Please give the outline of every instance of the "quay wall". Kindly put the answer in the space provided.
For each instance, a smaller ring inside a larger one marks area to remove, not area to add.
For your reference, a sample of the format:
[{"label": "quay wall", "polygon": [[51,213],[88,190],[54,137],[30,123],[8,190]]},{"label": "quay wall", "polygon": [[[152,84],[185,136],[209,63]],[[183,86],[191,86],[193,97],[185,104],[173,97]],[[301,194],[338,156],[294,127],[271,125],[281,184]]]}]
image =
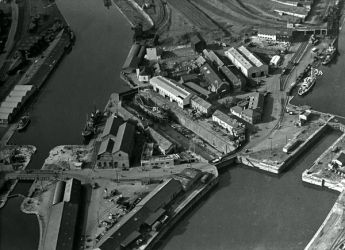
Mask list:
[{"label": "quay wall", "polygon": [[129,0],[130,3],[141,13],[150,24],[152,26],[154,26],[154,23],[150,16],[145,12],[143,8],[138,5],[138,3],[137,3],[133,0]]},{"label": "quay wall", "polygon": [[325,124],[317,130],[311,135],[310,135],[308,139],[301,144],[295,152],[289,155],[287,159],[281,162],[276,164],[270,163],[266,163],[261,160],[252,158],[248,156],[243,155],[239,155],[238,157],[238,161],[243,164],[250,167],[258,168],[262,170],[277,174],[281,173],[282,171],[290,165],[318,139],[319,139],[321,135],[329,129],[329,125]]},{"label": "quay wall", "polygon": [[190,209],[203,197],[216,185],[217,185],[219,181],[219,177],[217,176],[212,180],[197,194],[182,208],[162,230],[157,233],[157,234],[143,249],[147,250],[154,249],[156,249],[154,247],[161,239],[165,234],[169,232],[178,221],[181,220],[186,213]]}]

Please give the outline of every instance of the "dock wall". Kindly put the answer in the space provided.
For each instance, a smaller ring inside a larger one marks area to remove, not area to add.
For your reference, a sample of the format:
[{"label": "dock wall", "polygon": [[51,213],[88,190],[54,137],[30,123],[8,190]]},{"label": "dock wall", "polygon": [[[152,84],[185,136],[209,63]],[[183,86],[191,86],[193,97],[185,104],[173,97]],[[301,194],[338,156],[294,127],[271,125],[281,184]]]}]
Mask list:
[{"label": "dock wall", "polygon": [[238,157],[238,161],[243,164],[247,166],[256,168],[276,174],[280,173],[290,165],[307,149],[328,129],[329,129],[329,125],[325,123],[325,125],[321,127],[317,130],[311,135],[310,135],[308,139],[300,145],[296,151],[288,156],[287,159],[281,162],[277,162],[276,164],[270,163],[266,163],[261,160],[255,159],[248,156],[243,155],[239,155]]},{"label": "dock wall", "polygon": [[217,176],[207,184],[208,185],[204,188],[191,199],[172,219],[162,230],[158,232],[158,233],[143,249],[147,250],[154,249],[156,249],[154,247],[161,239],[165,234],[169,232],[178,221],[181,220],[186,213],[191,208],[203,197],[217,184],[218,184],[219,180],[218,176]]}]

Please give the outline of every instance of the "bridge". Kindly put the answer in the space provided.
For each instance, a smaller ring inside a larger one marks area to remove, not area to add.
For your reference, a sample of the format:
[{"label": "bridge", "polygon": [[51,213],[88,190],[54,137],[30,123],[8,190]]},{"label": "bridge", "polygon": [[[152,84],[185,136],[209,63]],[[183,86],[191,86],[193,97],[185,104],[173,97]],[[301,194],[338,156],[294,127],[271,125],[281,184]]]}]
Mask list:
[{"label": "bridge", "polygon": [[22,170],[20,171],[9,172],[4,175],[5,180],[39,180],[43,181],[52,180],[66,180],[70,178],[74,178],[79,179],[83,177],[80,175],[73,174],[62,171],[52,170]]}]

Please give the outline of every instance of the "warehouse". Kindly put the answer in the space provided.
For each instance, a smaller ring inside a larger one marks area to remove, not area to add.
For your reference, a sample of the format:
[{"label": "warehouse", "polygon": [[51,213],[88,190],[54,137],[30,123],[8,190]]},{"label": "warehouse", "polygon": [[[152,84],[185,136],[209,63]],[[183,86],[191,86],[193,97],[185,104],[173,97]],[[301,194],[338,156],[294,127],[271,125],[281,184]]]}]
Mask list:
[{"label": "warehouse", "polygon": [[165,155],[171,153],[175,148],[175,144],[163,136],[151,127],[148,127],[149,132],[155,142],[158,146],[159,149],[161,153]]},{"label": "warehouse", "polygon": [[206,115],[210,114],[212,108],[212,104],[201,98],[197,96],[193,96],[191,99],[191,107],[202,113],[206,114]]},{"label": "warehouse", "polygon": [[212,116],[212,120],[217,123],[222,127],[226,129],[230,132],[231,135],[236,136],[240,136],[244,134],[245,132],[245,125],[241,123],[237,120],[220,111],[221,110],[216,110]]},{"label": "warehouse", "polygon": [[181,183],[175,179],[171,178],[158,185],[155,189],[146,196],[129,212],[114,226],[107,231],[107,236],[111,237],[104,237],[96,244],[95,248],[106,249],[117,249],[120,244],[125,242],[126,238],[133,232],[139,229],[141,225],[145,224],[145,222],[151,225],[163,215],[163,211],[164,207],[175,199],[183,190]]},{"label": "warehouse", "polygon": [[119,126],[116,136],[116,138],[112,137],[108,137],[102,141],[98,152],[97,159],[97,166],[101,168],[115,168],[120,167],[123,169],[128,169],[130,165],[130,162],[132,154],[132,150],[134,146],[134,142],[135,126],[130,123],[126,122]]},{"label": "warehouse", "polygon": [[186,82],[182,84],[185,86],[193,92],[197,93],[200,96],[205,99],[211,99],[214,95],[215,94],[197,84],[193,82]]},{"label": "warehouse", "polygon": [[171,80],[161,76],[157,76],[150,79],[150,83],[153,87],[154,90],[160,94],[165,97],[169,97],[169,98],[171,102],[175,102],[177,103],[179,107],[184,108],[190,104],[190,100],[192,95],[192,93],[181,87],[178,83],[173,80]]},{"label": "warehouse", "polygon": [[253,54],[246,48],[242,46],[237,49],[233,47],[226,51],[225,53],[226,55],[239,70],[247,77],[252,79],[253,78],[265,76],[268,74],[268,65],[267,65],[263,63]]},{"label": "warehouse", "polygon": [[228,83],[221,80],[220,78],[208,63],[205,63],[201,68],[200,70],[201,72],[204,76],[206,80],[209,85],[208,89],[212,92],[219,94],[221,93],[225,93],[229,91],[229,85]]},{"label": "warehouse", "polygon": [[131,72],[135,70],[139,65],[143,58],[145,54],[146,48],[144,45],[137,44],[133,44],[131,48],[123,66],[122,69],[125,70],[130,73]]},{"label": "warehouse", "polygon": [[261,29],[259,29],[257,36],[257,37],[261,39],[270,41],[288,43],[286,42],[291,42],[292,38],[292,31],[287,29],[279,30],[263,28]]},{"label": "warehouse", "polygon": [[231,68],[225,67],[227,66],[223,66],[219,68],[221,69],[220,70],[231,84],[232,84],[232,88],[235,90],[244,90],[244,89],[246,85],[246,79],[239,73],[235,72],[235,70]]}]

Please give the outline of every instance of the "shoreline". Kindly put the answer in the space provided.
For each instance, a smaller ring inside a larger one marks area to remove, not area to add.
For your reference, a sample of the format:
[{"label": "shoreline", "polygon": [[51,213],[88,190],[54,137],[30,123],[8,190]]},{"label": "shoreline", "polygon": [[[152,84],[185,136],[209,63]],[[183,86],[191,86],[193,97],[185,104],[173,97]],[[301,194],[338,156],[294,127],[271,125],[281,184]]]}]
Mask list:
[{"label": "shoreline", "polygon": [[[29,145],[28,145],[19,146],[19,148],[23,150],[24,149],[28,151],[26,152],[20,152],[25,155],[26,159],[25,163],[23,165],[19,170],[25,170],[26,168],[29,164],[31,160],[32,156],[37,150],[35,146]],[[5,198],[0,201],[0,209],[5,206],[7,201],[8,201],[9,197],[15,188],[18,182],[18,180],[14,180],[10,187],[9,188],[5,193],[4,197]],[[5,180],[4,185],[6,182]],[[11,180],[6,180],[9,181]],[[15,147],[14,145],[13,147]]]}]

